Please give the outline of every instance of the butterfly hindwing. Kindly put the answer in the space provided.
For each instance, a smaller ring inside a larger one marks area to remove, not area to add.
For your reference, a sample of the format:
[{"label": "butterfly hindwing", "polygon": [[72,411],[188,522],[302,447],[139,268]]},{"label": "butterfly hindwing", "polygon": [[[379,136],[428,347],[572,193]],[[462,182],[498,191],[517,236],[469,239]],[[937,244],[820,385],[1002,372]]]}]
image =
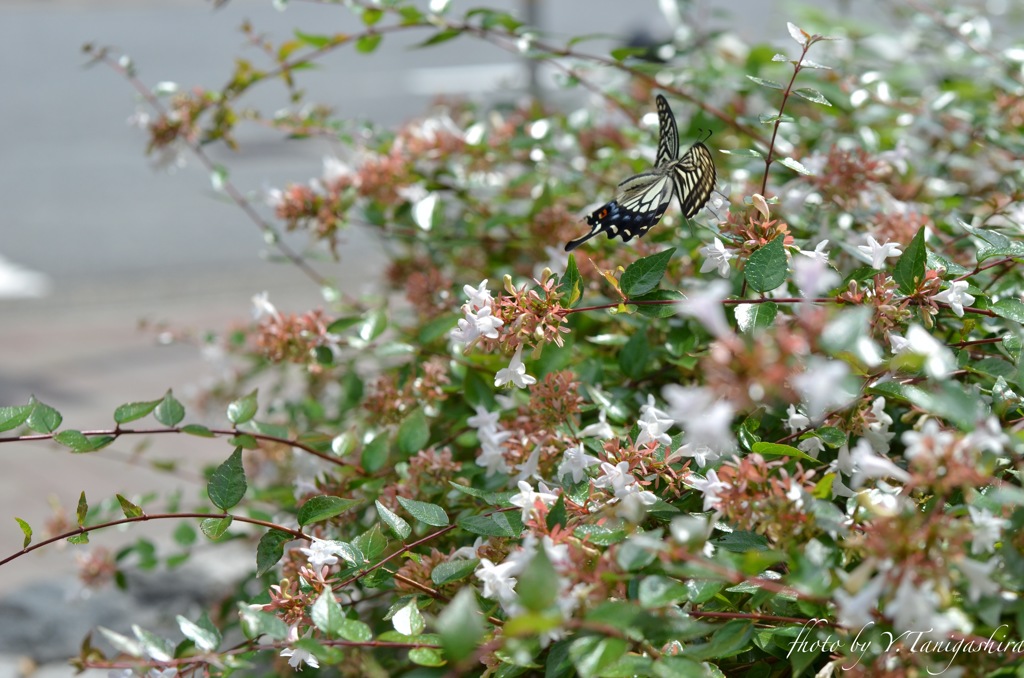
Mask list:
[{"label": "butterfly hindwing", "polygon": [[660,220],[667,208],[673,194],[673,181],[665,171],[651,171],[630,177],[621,183],[616,198],[593,212],[586,219],[586,223],[591,226],[591,231],[580,238],[572,241],[566,245],[566,251],[571,251],[583,243],[601,233],[606,233],[609,238],[620,237],[625,242],[643,235]]},{"label": "butterfly hindwing", "polygon": [[675,189],[675,193],[679,200],[681,209],[685,218],[692,218],[706,203],[715,185],[716,177],[716,172],[712,156],[709,149],[702,142],[696,142],[672,168],[671,174]]}]

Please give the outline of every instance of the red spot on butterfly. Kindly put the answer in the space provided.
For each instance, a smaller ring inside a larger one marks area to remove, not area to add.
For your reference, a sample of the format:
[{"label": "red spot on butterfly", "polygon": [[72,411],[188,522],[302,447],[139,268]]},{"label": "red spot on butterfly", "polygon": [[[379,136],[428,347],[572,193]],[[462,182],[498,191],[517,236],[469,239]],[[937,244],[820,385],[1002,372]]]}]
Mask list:
[{"label": "red spot on butterfly", "polygon": [[603,219],[607,217],[609,211],[607,208],[603,208],[599,214],[597,219]]}]

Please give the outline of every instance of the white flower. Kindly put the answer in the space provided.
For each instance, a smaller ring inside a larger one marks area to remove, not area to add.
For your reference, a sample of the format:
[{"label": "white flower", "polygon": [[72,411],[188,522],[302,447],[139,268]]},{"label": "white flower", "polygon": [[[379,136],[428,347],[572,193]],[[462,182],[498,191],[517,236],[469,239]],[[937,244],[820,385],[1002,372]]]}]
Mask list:
[{"label": "white flower", "polygon": [[898,256],[902,254],[900,243],[890,243],[880,244],[870,235],[866,235],[867,245],[857,246],[857,250],[860,252],[861,258],[872,266],[876,270],[884,268],[886,259],[890,257]]},{"label": "white flower", "polygon": [[918,325],[914,324],[909,327],[906,338],[890,332],[889,339],[893,354],[898,356],[907,353],[917,354],[925,357],[924,369],[925,373],[934,378],[941,378],[947,376],[955,370],[956,366],[955,358],[950,350],[942,343],[937,340],[926,330]]},{"label": "white flower", "polygon": [[353,175],[354,171],[350,166],[338,158],[331,156],[325,156],[323,159],[323,165],[322,178],[325,184],[331,184],[339,179]]},{"label": "white flower", "polygon": [[589,425],[583,428],[579,433],[580,438],[594,437],[606,440],[615,437],[615,433],[607,422],[607,411],[602,408],[599,412],[598,422]]},{"label": "white flower", "polygon": [[485,279],[475,288],[469,285],[464,285],[463,290],[468,299],[468,304],[472,310],[478,311],[484,308],[490,308],[493,301],[492,293],[487,289],[488,279]]},{"label": "white flower", "polygon": [[787,409],[787,419],[785,423],[790,433],[794,434],[806,428],[810,425],[810,419],[804,414],[799,412],[794,404],[790,404]]},{"label": "white flower", "polygon": [[705,258],[700,270],[701,274],[709,271],[717,269],[718,275],[722,277],[728,277],[730,270],[729,261],[736,256],[727,248],[723,244],[717,236],[712,245],[707,245],[699,250]]},{"label": "white flower", "polygon": [[540,479],[538,472],[539,462],[540,447],[536,446],[524,462],[515,467],[519,472],[516,478],[517,482],[533,477]]},{"label": "white flower", "polygon": [[901,440],[905,447],[904,455],[907,459],[911,460],[921,455],[936,457],[943,456],[956,439],[953,433],[941,430],[936,420],[928,418],[921,431],[907,430],[901,436]]},{"label": "white flower", "polygon": [[276,308],[269,300],[269,294],[266,290],[261,293],[254,295],[251,299],[253,305],[252,316],[254,320],[259,320],[266,316],[275,317],[279,317],[279,313]]},{"label": "white flower", "polygon": [[668,405],[667,412],[685,431],[685,442],[695,448],[706,447],[719,454],[735,450],[735,441],[731,427],[735,411],[733,405],[727,401],[721,399],[709,389],[700,387],[684,387],[677,385],[666,385],[661,392]]},{"label": "white flower", "polygon": [[873,420],[866,423],[861,432],[874,448],[880,452],[884,453],[889,451],[889,441],[895,436],[889,429],[893,422],[892,418],[885,412],[886,401],[884,397],[878,397],[872,403],[871,411]]},{"label": "white flower", "polygon": [[478,536],[470,546],[464,546],[457,549],[450,555],[450,560],[463,559],[476,559],[478,556],[478,549],[486,543],[486,541],[482,536]]},{"label": "white flower", "polygon": [[479,430],[486,429],[497,429],[500,416],[500,411],[491,412],[481,405],[475,407],[475,414],[467,419],[467,424],[472,427]]},{"label": "white flower", "polygon": [[647,403],[641,406],[641,415],[638,425],[640,432],[635,443],[637,447],[652,441],[656,441],[664,445],[671,445],[671,437],[666,434],[667,430],[674,424],[674,420],[666,413],[656,407],[654,397],[648,394]]},{"label": "white flower", "polygon": [[517,349],[509,364],[509,367],[500,369],[496,375],[494,383],[497,388],[510,382],[519,388],[525,388],[532,384],[536,383],[536,378],[526,374],[526,367],[522,361],[522,353],[523,347],[521,344]]},{"label": "white flower", "polygon": [[993,553],[997,542],[1002,538],[1002,531],[1008,524],[1008,520],[997,516],[985,509],[969,506],[968,509],[971,520],[975,527],[972,540],[971,553],[975,555],[982,553]]},{"label": "white flower", "polygon": [[715,470],[711,468],[703,479],[692,473],[684,479],[684,482],[691,487],[701,492],[704,496],[703,510],[708,511],[715,509],[720,502],[719,493],[727,489],[731,488],[731,484],[724,482],[719,479]]},{"label": "white flower", "polygon": [[590,455],[586,454],[582,442],[578,446],[566,449],[563,454],[563,458],[558,468],[558,473],[559,477],[567,475],[571,475],[574,483],[580,483],[586,476],[586,469],[601,462],[598,459]]},{"label": "white flower", "polygon": [[694,291],[685,299],[677,303],[677,309],[683,315],[695,318],[713,335],[720,338],[731,335],[732,331],[727,322],[722,303],[730,293],[730,286],[727,282],[720,280],[715,280],[701,289]]},{"label": "white flower", "polygon": [[813,250],[798,250],[799,253],[804,256],[821,262],[827,265],[829,258],[829,253],[824,249],[830,241],[826,239],[818,243]]},{"label": "white flower", "polygon": [[999,585],[992,579],[992,574],[999,563],[999,559],[995,557],[984,563],[968,558],[964,558],[957,563],[958,567],[968,582],[968,597],[972,602],[976,602],[984,595],[993,595],[998,593],[1000,589]]},{"label": "white flower", "polygon": [[[862,438],[848,455],[849,464],[853,470],[851,485],[854,489],[861,488],[863,478],[882,478],[891,477],[903,482],[910,481],[910,474],[886,458],[877,454],[872,448],[868,441]],[[844,452],[848,448],[844,446],[840,451],[840,465],[842,467]]]},{"label": "white flower", "polygon": [[820,452],[822,452],[825,448],[823,441],[818,436],[811,436],[799,442],[797,448],[806,453],[813,458],[817,459]]},{"label": "white flower", "polygon": [[936,294],[931,297],[933,301],[947,303],[957,317],[963,317],[964,313],[964,305],[969,306],[975,302],[975,297],[967,292],[968,282],[961,280],[956,280],[951,283],[950,287]]},{"label": "white flower", "polygon": [[848,365],[842,361],[823,358],[819,356],[812,356],[807,362],[806,370],[792,379],[793,386],[803,399],[807,413],[812,420],[816,420],[832,408],[844,405],[853,399],[853,395],[845,389],[843,385],[850,371]]},{"label": "white flower", "polygon": [[885,615],[892,619],[893,626],[898,630],[919,633],[937,640],[945,638],[950,631],[957,630],[958,625],[949,611],[943,614],[939,612],[940,599],[934,589],[935,585],[933,581],[914,582],[910,574],[905,573],[894,595],[885,607]]},{"label": "white flower", "polygon": [[498,338],[498,329],[504,325],[504,321],[492,315],[491,307],[487,306],[477,311],[465,308],[465,317],[459,320],[456,328],[450,332],[450,337],[456,341],[468,344],[480,336],[488,338]]},{"label": "white flower", "polygon": [[815,258],[801,258],[792,260],[793,278],[795,285],[804,299],[811,299],[817,297],[823,292],[832,288],[841,281],[839,275],[829,267],[826,254],[825,259]]},{"label": "white flower", "polygon": [[486,598],[500,602],[503,606],[515,603],[519,599],[514,589],[518,581],[511,575],[516,563],[506,562],[496,565],[486,558],[482,558],[475,572],[475,576],[482,581],[483,587],[481,594]]},{"label": "white flower", "polygon": [[704,444],[685,443],[674,451],[666,458],[666,462],[670,463],[682,457],[694,458],[699,467],[703,468],[719,460],[722,456],[722,452],[711,448]]},{"label": "white flower", "polygon": [[338,556],[341,552],[337,542],[330,540],[323,540],[313,537],[309,548],[300,548],[299,550],[307,556],[309,565],[318,571],[325,565],[335,565],[338,561]]},{"label": "white flower", "polygon": [[524,480],[520,480],[517,484],[520,492],[509,498],[509,502],[513,505],[522,508],[522,519],[524,523],[529,519],[531,515],[535,510],[536,502],[539,501],[548,506],[550,506],[556,502],[558,497],[543,481],[539,482],[538,490],[534,490],[530,484]]},{"label": "white flower", "polygon": [[712,527],[710,522],[706,517],[695,515],[681,515],[673,518],[670,524],[670,532],[673,538],[678,542],[685,545],[696,542],[702,542],[706,540],[710,534]]},{"label": "white flower", "polygon": [[851,629],[859,629],[874,621],[872,613],[877,609],[879,598],[886,583],[885,574],[879,573],[866,584],[853,594],[849,594],[842,588],[838,588],[834,591],[833,595],[837,608],[837,620],[845,627]]},{"label": "white flower", "polygon": [[[302,671],[302,663],[317,669],[319,667],[318,658],[307,650],[299,648],[285,648],[280,652],[280,656],[289,658],[289,665],[294,669]],[[290,627],[287,642],[294,642],[298,640],[298,633],[297,626],[294,625]]]},{"label": "white flower", "polygon": [[965,436],[963,443],[966,447],[979,451],[986,451],[1001,455],[1010,439],[1003,430],[998,418],[994,415],[975,425],[975,429]]}]

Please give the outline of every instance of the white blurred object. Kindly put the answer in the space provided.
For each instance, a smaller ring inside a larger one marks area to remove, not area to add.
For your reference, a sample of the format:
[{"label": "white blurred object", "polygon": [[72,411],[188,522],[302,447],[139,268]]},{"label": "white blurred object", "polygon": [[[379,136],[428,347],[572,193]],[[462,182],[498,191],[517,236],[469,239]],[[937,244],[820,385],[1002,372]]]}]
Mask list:
[{"label": "white blurred object", "polygon": [[33,271],[7,260],[0,255],[0,298],[15,298],[42,297],[48,294],[51,284],[48,275]]}]

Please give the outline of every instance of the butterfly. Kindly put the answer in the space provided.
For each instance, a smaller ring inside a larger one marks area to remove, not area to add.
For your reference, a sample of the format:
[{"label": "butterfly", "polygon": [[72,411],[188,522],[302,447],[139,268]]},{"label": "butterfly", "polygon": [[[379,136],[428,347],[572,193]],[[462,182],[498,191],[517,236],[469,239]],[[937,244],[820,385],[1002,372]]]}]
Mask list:
[{"label": "butterfly", "polygon": [[649,170],[628,178],[619,184],[616,197],[585,218],[591,229],[589,233],[566,244],[565,250],[570,251],[602,232],[610,238],[621,237],[624,242],[643,235],[662,218],[673,196],[677,196],[684,218],[691,218],[707,203],[716,181],[716,172],[711,152],[702,141],[695,142],[682,157],[678,157],[679,139],[675,118],[666,99],[660,93],[656,98],[659,120],[659,140],[655,166]]}]

